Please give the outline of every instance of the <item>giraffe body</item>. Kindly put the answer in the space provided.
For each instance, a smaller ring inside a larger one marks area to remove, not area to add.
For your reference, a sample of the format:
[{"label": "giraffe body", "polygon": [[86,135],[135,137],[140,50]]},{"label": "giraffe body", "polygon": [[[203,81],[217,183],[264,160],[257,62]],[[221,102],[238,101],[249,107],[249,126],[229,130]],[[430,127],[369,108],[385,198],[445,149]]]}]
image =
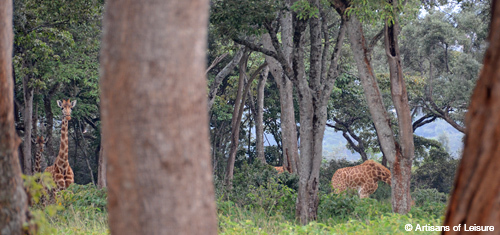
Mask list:
[{"label": "giraffe body", "polygon": [[343,192],[349,188],[354,189],[357,191],[360,198],[367,198],[371,194],[375,192],[378,187],[378,181],[383,181],[390,186],[391,184],[391,172],[387,168],[376,162],[372,160],[368,160],[363,163],[359,165],[351,167],[342,168],[337,170],[334,174],[332,178],[332,185],[333,189],[336,194]]},{"label": "giraffe body", "polygon": [[279,167],[273,167],[278,171],[278,175],[280,173],[283,173],[285,170],[283,166]]},{"label": "giraffe body", "polygon": [[61,128],[61,138],[59,152],[54,162],[54,164],[46,168],[44,172],[50,172],[56,185],[56,191],[60,191],[65,189],[74,182],[74,175],[72,170],[69,164],[68,157],[68,152],[69,148],[68,143],[68,123],[71,118],[71,112],[72,108],[76,105],[76,100],[71,102],[69,100],[57,101],[58,106],[62,109],[63,116]]}]

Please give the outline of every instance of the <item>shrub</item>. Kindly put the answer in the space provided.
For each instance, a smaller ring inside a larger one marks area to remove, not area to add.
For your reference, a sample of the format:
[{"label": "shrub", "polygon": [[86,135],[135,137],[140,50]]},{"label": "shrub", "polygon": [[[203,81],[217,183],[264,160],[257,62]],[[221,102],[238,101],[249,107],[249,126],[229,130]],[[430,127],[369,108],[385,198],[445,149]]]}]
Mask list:
[{"label": "shrub", "polygon": [[106,189],[98,189],[95,185],[91,184],[83,185],[73,184],[65,190],[61,192],[62,199],[61,204],[66,208],[72,206],[78,209],[95,208],[95,210],[99,212],[106,211],[107,205],[107,193]]},{"label": "shrub", "polygon": [[432,188],[433,189],[416,189],[412,194],[412,198],[415,202],[415,203],[418,208],[418,210],[415,210],[414,213],[420,213],[417,211],[421,209],[423,213],[432,215],[438,218],[444,215],[446,210],[446,207],[448,199],[448,195],[440,192],[436,189]]},{"label": "shrub", "polygon": [[263,164],[258,160],[251,164],[242,163],[240,167],[235,169],[232,189],[229,191],[226,190],[221,181],[216,181],[216,194],[219,201],[224,200],[232,201],[235,204],[244,208],[259,209],[266,211],[269,215],[279,213],[289,215],[294,215],[295,202],[296,198],[296,190],[298,187],[298,177],[287,172],[280,174],[271,166]]}]

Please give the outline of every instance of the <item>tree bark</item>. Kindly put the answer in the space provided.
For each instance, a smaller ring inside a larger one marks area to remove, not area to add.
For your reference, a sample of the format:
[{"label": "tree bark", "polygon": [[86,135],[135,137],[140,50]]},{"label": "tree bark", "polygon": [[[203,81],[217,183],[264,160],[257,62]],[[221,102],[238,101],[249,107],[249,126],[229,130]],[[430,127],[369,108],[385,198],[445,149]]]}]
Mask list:
[{"label": "tree bark", "polygon": [[[399,131],[398,135],[399,139],[399,147],[396,145],[398,153],[394,162],[390,162],[392,171],[392,205],[393,211],[404,215],[410,211],[412,199],[410,193],[411,168],[414,157],[414,153],[413,128],[411,114],[406,87],[403,77],[403,70],[402,70],[400,53],[398,41],[399,31],[399,23],[397,15],[393,15],[393,25],[386,22],[385,29],[385,47],[390,71],[391,93],[393,104],[397,115]],[[395,10],[398,6],[398,0],[389,0]]]},{"label": "tree bark", "polygon": [[28,210],[27,197],[23,187],[20,164],[17,153],[18,146],[21,141],[17,135],[15,130],[14,117],[14,85],[12,77],[12,51],[13,39],[12,16],[12,1],[0,1],[0,38],[1,36],[0,45],[0,189],[0,203],[1,207],[0,214],[0,234],[23,234],[23,223],[27,222],[26,210]]},{"label": "tree bark", "polygon": [[24,141],[23,148],[24,162],[23,166],[24,166],[23,172],[27,175],[32,175],[32,153],[31,146],[32,140],[31,142],[32,126],[33,104],[33,97],[34,93],[33,88],[29,87],[30,77],[29,75],[25,75],[23,79],[23,84],[24,110],[24,115],[23,119],[24,123]]},{"label": "tree bark", "polygon": [[226,186],[231,189],[232,183],[234,168],[235,159],[239,143],[239,135],[241,119],[240,112],[242,115],[244,106],[243,98],[247,93],[243,93],[245,81],[247,66],[248,59],[250,55],[245,48],[241,58],[239,62],[239,78],[237,94],[235,99],[233,113],[232,112],[231,131],[231,141],[230,150],[227,162],[225,181]]},{"label": "tree bark", "polygon": [[500,140],[500,33],[500,1],[496,0],[492,2],[492,15],[488,40],[490,44],[485,55],[484,64],[472,96],[470,105],[465,121],[466,128],[465,139],[465,145],[462,158],[455,179],[454,188],[443,225],[451,227],[461,225],[461,231],[456,231],[442,232],[446,234],[458,234],[465,233],[464,225],[493,226],[496,232],[500,226],[500,206],[499,202],[500,194],[500,170],[500,149],[498,144]]},{"label": "tree bark", "polygon": [[101,63],[101,109],[104,156],[107,160],[109,225],[112,234],[217,234],[217,224],[214,191],[210,164],[205,67],[205,60],[208,18],[208,1],[197,0],[175,1],[148,0],[144,1],[123,1],[109,0],[106,5]]},{"label": "tree bark", "polygon": [[269,66],[265,66],[267,67],[263,70],[259,80],[258,87],[256,111],[257,112],[255,121],[256,125],[256,147],[257,157],[262,163],[266,163],[264,147],[264,128],[263,119],[264,97],[264,92],[267,79],[269,72]]},{"label": "tree bark", "polygon": [[[283,166],[291,166],[291,173],[297,173],[299,161],[298,148],[297,128],[295,119],[295,115],[293,99],[293,84],[289,78],[284,73],[281,65],[275,58],[265,55],[266,61],[269,65],[270,71],[276,82],[279,90],[281,111],[280,115],[282,151],[283,157]],[[292,24],[287,21],[291,20],[291,14],[284,17],[286,18],[281,20],[282,30],[283,50],[287,58],[290,58],[293,45],[291,41],[293,38],[293,30],[287,26]],[[274,50],[270,37],[267,34],[263,36],[262,41],[265,48]],[[289,165],[287,160],[290,159],[291,163]],[[291,59],[287,61],[290,63]]]},{"label": "tree bark", "polygon": [[402,76],[402,72],[399,57],[399,48],[397,48],[397,33],[394,29],[389,33],[386,27],[386,40],[387,54],[390,66],[391,76],[391,91],[392,97],[398,116],[398,123],[401,133],[400,143],[397,142],[391,127],[389,116],[383,103],[382,98],[374,72],[372,67],[361,24],[357,19],[355,15],[351,15],[348,24],[348,29],[351,46],[360,76],[364,92],[382,151],[390,165],[392,170],[392,201],[393,211],[399,213],[407,213],[411,207],[410,187],[411,167],[414,153],[413,140],[413,132],[405,85]]},{"label": "tree bark", "polygon": [[104,156],[105,156],[102,142],[100,148],[99,152],[98,169],[98,179],[97,184],[98,188],[102,189],[107,187],[106,172],[106,168],[107,162]]},{"label": "tree bark", "polygon": [[230,189],[232,186],[232,182],[234,170],[234,165],[237,151],[239,143],[239,136],[240,126],[245,104],[246,98],[250,88],[253,81],[258,75],[262,69],[263,69],[268,65],[265,63],[255,70],[245,85],[244,82],[246,75],[247,66],[248,58],[251,55],[245,53],[240,62],[239,67],[239,71],[240,75],[237,96],[235,102],[231,125],[231,142],[230,151],[227,163],[226,172],[226,184]]},{"label": "tree bark", "polygon": [[208,96],[208,110],[210,111],[212,107],[218,90],[221,83],[233,70],[237,64],[241,59],[243,55],[244,51],[242,48],[235,53],[232,60],[216,75],[216,76],[213,83],[210,86],[210,88]]}]

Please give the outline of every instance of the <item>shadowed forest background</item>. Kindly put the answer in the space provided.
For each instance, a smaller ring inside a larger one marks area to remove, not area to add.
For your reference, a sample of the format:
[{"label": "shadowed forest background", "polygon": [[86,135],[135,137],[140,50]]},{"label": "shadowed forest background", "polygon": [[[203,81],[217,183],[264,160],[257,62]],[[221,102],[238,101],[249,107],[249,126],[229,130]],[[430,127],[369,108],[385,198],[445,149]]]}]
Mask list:
[{"label": "shadowed forest background", "polygon": [[[139,142],[146,146],[160,143],[158,148],[144,153],[145,166],[158,149],[178,153],[177,145],[195,135],[190,130],[154,129],[154,119],[164,119],[157,127],[174,128],[178,117],[191,110],[180,104],[199,103],[197,96],[162,101],[163,97],[175,91],[193,93],[190,86],[206,91],[201,121],[208,119],[209,150],[210,164],[191,156],[205,179],[204,170],[212,172],[219,234],[349,234],[403,233],[405,224],[438,225],[452,221],[453,214],[445,213],[455,186],[455,173],[464,171],[460,166],[467,131],[474,132],[474,127],[465,128],[472,95],[481,71],[489,44],[487,39],[492,15],[492,1],[475,0],[457,1],[255,1],[216,0],[209,3],[205,64],[206,70],[199,70],[193,58],[193,76],[206,76],[205,83],[175,74],[180,88],[162,91],[155,90],[155,86],[171,88],[168,82],[155,82],[160,75],[172,71],[155,64],[183,63],[182,53],[167,55],[172,49],[167,49],[151,35],[175,35],[173,31],[162,32],[163,24],[157,23],[144,31],[131,20],[115,21],[126,5],[109,14],[110,23],[108,48],[102,47],[106,4],[103,0],[47,1],[13,1],[13,33],[12,72],[15,131],[22,141],[17,149],[19,162],[31,199],[32,222],[41,234],[110,234],[108,192],[119,198],[117,188],[109,188],[106,166],[109,159],[112,164],[134,164],[142,158],[127,158],[122,147],[109,138],[104,145],[103,120],[103,105],[107,111],[108,130],[126,143]],[[59,150],[63,114],[56,101],[69,99],[78,101],[72,111],[68,134],[68,161],[74,173],[74,184],[62,192],[53,205],[45,206],[39,201],[44,191],[39,181],[40,173],[33,172],[37,162],[35,156],[41,154],[40,169],[53,165]],[[335,170],[360,164],[370,158],[396,172],[391,186],[379,181],[378,190],[367,199],[360,199],[356,193],[332,194],[331,180]],[[142,32],[149,45],[120,41],[120,48],[113,43],[122,28],[133,39]],[[114,59],[127,55],[137,68],[137,75],[151,76],[149,80],[133,80],[131,65],[113,64]],[[118,118],[110,112],[129,105],[134,112],[121,108],[121,129],[111,126]],[[181,153],[174,161],[161,159],[162,167],[172,170],[183,158]],[[181,187],[165,174],[160,180],[168,181],[172,192]],[[105,76],[114,77],[110,70],[131,80],[102,80]],[[153,9],[133,5],[129,8],[143,13]],[[193,142],[193,150],[206,148],[204,143]],[[142,92],[147,93],[153,101],[138,98]],[[152,122],[143,131],[137,122]],[[285,173],[278,173],[273,166],[286,168]],[[195,126],[197,122],[187,118],[188,126]],[[35,142],[40,136],[46,140],[41,144]],[[198,48],[198,41],[193,41],[192,48]],[[192,185],[202,185],[201,181],[193,181]],[[451,205],[461,205],[455,198]],[[150,71],[140,70],[144,64]]]}]

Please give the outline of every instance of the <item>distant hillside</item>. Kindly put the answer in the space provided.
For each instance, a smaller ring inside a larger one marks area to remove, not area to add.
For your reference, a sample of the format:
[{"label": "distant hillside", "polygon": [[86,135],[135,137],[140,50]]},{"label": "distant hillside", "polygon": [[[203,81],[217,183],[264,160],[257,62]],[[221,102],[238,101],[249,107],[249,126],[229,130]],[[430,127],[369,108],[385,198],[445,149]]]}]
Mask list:
[{"label": "distant hillside", "polygon": [[[417,129],[415,134],[426,138],[438,140],[439,136],[443,138],[448,138],[448,144],[449,152],[452,156],[457,157],[460,155],[463,147],[463,141],[462,143],[463,134],[455,129],[445,121],[439,119],[435,121]],[[326,159],[337,158],[345,158],[348,160],[358,160],[361,156],[357,153],[353,153],[345,147],[347,143],[341,132],[336,132],[331,128],[326,127],[323,143],[323,155]]]}]

